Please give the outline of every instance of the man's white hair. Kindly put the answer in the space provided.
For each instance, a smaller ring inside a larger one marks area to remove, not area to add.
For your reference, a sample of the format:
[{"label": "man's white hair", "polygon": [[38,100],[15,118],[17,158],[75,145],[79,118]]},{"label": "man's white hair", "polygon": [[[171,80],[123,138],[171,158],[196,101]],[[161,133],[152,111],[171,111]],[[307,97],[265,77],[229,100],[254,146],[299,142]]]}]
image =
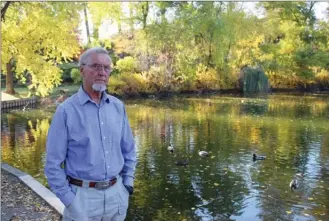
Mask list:
[{"label": "man's white hair", "polygon": [[78,66],[80,67],[86,64],[87,64],[88,60],[91,55],[95,53],[98,54],[104,54],[108,56],[110,60],[110,63],[112,63],[111,57],[110,57],[108,53],[104,48],[100,47],[93,47],[95,48],[91,48],[87,50],[81,55],[79,59],[79,63]]}]

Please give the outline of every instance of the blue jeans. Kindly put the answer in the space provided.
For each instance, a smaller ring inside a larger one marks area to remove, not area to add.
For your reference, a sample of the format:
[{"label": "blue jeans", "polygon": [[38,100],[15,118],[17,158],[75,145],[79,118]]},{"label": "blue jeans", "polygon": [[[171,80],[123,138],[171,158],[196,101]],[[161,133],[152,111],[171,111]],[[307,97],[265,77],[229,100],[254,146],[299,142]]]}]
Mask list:
[{"label": "blue jeans", "polygon": [[122,221],[125,219],[128,207],[129,196],[128,192],[124,186],[121,177],[119,177],[116,184],[106,189],[101,190],[94,188],[85,188],[73,185],[71,185],[72,190],[76,195],[71,205],[65,207],[62,221]]}]

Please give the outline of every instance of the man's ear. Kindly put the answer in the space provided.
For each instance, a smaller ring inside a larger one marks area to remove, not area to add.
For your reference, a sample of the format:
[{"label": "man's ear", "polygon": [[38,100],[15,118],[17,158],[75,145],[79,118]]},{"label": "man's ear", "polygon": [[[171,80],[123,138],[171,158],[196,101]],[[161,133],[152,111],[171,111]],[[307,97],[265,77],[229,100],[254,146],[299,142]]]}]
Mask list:
[{"label": "man's ear", "polygon": [[80,67],[80,75],[83,79],[84,78],[83,67]]}]

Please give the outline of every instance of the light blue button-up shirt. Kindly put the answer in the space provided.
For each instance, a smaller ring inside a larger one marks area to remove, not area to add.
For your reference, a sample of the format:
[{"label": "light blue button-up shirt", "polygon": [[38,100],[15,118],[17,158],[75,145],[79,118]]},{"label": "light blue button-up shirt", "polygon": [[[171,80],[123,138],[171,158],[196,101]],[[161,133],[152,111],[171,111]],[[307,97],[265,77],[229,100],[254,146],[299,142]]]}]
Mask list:
[{"label": "light blue button-up shirt", "polygon": [[[67,179],[67,175],[77,179],[93,181],[101,181],[108,180],[120,174],[122,175],[124,184],[133,186],[134,174],[137,160],[133,135],[128,121],[124,105],[121,101],[114,97],[109,95],[104,92],[101,101],[99,105],[92,101],[88,94],[80,87],[79,91],[57,107],[57,109],[53,117],[51,125],[48,132],[47,143],[47,158],[45,168],[45,173],[50,187],[63,203],[66,207],[71,204],[75,196],[70,187]],[[64,169],[61,167],[64,161]]]}]

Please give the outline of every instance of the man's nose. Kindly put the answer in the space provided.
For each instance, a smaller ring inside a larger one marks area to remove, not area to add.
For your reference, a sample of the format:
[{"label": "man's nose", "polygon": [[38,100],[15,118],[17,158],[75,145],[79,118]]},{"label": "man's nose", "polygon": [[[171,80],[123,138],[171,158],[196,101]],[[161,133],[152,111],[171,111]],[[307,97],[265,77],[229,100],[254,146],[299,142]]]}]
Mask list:
[{"label": "man's nose", "polygon": [[101,67],[101,68],[98,72],[99,75],[104,76],[102,75],[107,75],[107,72],[106,72],[104,67]]}]

